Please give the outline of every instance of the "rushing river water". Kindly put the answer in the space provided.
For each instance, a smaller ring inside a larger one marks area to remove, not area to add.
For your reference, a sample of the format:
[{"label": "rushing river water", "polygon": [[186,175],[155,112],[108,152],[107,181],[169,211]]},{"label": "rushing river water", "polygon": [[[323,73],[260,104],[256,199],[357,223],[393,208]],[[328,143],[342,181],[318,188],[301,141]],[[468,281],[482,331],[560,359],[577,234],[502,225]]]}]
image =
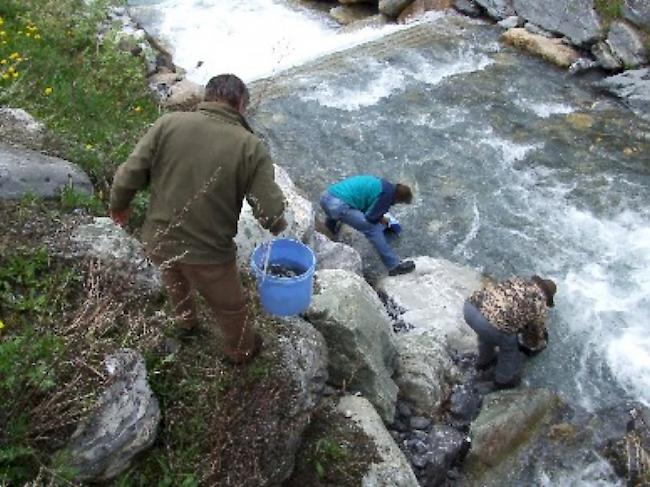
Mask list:
[{"label": "rushing river water", "polygon": [[592,89],[589,83],[498,43],[498,27],[453,16],[435,16],[407,29],[368,30],[340,36],[323,16],[294,5],[258,0],[250,2],[207,0],[175,0],[156,5],[150,12],[159,33],[173,46],[175,58],[199,82],[218,72],[233,71],[252,81],[279,68],[296,65],[325,52],[377,40],[291,70],[256,86],[265,98],[253,109],[252,120],[270,145],[276,159],[313,200],[328,184],[353,173],[372,173],[413,185],[416,195],[414,204],[396,211],[405,229],[397,245],[400,254],[442,256],[499,278],[536,273],[553,278],[558,284],[557,305],[550,318],[550,348],[525,369],[528,384],[555,388],[571,400],[593,410],[628,397],[650,404],[650,328],[647,315],[650,305],[650,194],[650,128],[616,103]]}]

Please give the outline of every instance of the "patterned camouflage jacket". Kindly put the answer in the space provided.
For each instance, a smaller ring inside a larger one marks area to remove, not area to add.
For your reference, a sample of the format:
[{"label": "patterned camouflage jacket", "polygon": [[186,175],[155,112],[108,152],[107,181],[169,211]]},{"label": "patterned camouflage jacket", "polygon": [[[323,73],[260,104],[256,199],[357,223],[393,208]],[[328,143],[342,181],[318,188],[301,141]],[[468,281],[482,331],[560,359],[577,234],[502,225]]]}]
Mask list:
[{"label": "patterned camouflage jacket", "polygon": [[546,333],[545,322],[547,311],[546,298],[542,290],[534,283],[517,277],[513,277],[495,285],[477,291],[469,298],[469,302],[476,307],[486,320],[499,330],[511,334],[517,334],[520,342],[531,350],[540,350],[546,347]]}]

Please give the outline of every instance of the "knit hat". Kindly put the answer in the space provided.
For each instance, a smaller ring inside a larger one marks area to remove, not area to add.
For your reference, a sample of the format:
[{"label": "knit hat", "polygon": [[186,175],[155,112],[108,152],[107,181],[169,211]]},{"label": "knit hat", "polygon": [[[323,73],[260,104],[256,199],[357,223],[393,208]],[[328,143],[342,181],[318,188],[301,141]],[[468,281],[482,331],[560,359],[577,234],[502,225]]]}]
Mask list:
[{"label": "knit hat", "polygon": [[556,284],[552,280],[548,279],[543,279],[537,275],[533,275],[531,279],[544,293],[547,299],[546,303],[548,307],[553,307],[554,303],[553,298],[555,294],[557,289]]}]

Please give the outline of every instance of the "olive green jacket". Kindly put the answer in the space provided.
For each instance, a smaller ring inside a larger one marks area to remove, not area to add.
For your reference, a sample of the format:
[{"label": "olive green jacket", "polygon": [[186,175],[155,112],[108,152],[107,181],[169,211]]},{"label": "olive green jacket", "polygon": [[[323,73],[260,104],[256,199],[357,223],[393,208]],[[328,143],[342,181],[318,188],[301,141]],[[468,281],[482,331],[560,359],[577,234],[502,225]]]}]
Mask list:
[{"label": "olive green jacket", "polygon": [[236,256],[236,247],[233,240],[237,232],[237,225],[244,196],[252,207],[254,215],[264,228],[270,228],[282,217],[284,209],[283,194],[274,180],[274,168],[270,155],[260,139],[253,134],[245,119],[234,109],[218,102],[202,102],[196,112],[178,112],[162,115],[138,143],[129,158],[118,168],[113,181],[110,199],[111,210],[126,210],[138,190],[149,186],[151,194],[148,210],[142,232],[142,239],[149,254],[190,264],[217,264],[231,262]]}]

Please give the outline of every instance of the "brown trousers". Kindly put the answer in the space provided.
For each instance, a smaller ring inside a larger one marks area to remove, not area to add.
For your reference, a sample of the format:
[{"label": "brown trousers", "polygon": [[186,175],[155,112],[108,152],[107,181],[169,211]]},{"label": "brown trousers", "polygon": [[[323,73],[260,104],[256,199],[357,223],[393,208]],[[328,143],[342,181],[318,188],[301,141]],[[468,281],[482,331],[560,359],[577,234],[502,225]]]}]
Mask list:
[{"label": "brown trousers", "polygon": [[173,313],[178,326],[185,329],[191,329],[198,325],[198,318],[193,297],[194,289],[205,299],[211,310],[224,339],[224,352],[227,357],[235,361],[240,361],[253,351],[255,346],[255,333],[251,326],[247,326],[246,299],[235,260],[226,264],[191,265],[178,262],[166,262],[159,258],[152,257],[152,261],[159,266],[163,282],[168,292],[173,309]]}]

